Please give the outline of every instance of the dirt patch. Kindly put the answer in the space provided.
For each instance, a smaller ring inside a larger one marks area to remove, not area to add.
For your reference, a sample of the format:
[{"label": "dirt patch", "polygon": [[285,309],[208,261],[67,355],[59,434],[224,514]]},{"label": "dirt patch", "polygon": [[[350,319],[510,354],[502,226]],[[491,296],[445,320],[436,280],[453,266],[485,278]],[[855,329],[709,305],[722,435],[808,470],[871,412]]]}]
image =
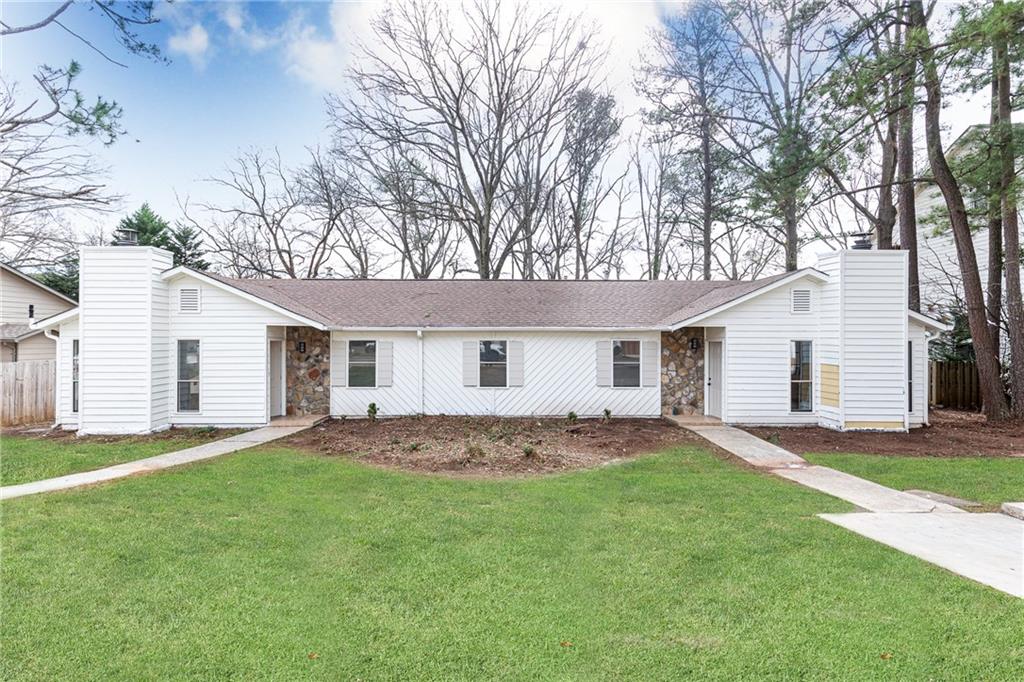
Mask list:
[{"label": "dirt patch", "polygon": [[749,432],[799,454],[836,452],[910,456],[955,457],[1024,456],[1024,422],[1015,421],[988,423],[981,414],[948,410],[934,410],[929,413],[930,426],[913,429],[908,433],[860,432],[838,432],[818,427],[762,428],[747,428]]},{"label": "dirt patch", "polygon": [[332,420],[283,440],[282,443],[329,456],[342,456],[382,466],[424,472],[490,477],[540,474],[592,467],[657,451],[682,443],[697,443],[699,438],[662,419],[641,419],[581,420],[573,424],[563,419],[495,418],[477,417],[406,417],[372,422],[368,420]]},{"label": "dirt patch", "polygon": [[230,429],[221,429],[210,427],[199,427],[191,428],[175,427],[151,434],[139,435],[101,435],[79,436],[72,430],[45,428],[27,426],[23,427],[3,428],[3,434],[43,440],[58,443],[67,441],[79,444],[95,443],[106,444],[154,442],[177,440],[186,440],[194,444],[217,440],[242,433],[247,430],[238,428]]}]

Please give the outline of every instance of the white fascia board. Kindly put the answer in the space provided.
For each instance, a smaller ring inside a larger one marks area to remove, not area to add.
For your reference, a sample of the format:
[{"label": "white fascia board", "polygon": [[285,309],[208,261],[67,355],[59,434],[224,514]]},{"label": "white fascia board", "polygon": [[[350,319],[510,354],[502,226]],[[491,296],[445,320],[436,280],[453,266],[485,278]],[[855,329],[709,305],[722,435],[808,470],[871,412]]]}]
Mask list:
[{"label": "white fascia board", "polygon": [[235,295],[243,299],[259,305],[283,316],[288,317],[304,325],[321,330],[329,330],[326,325],[296,313],[265,299],[242,290],[184,266],[178,266],[162,273],[161,278],[165,281],[170,281],[179,277],[190,276],[204,283]]},{"label": "white fascia board", "polygon": [[42,330],[54,327],[66,321],[74,318],[79,315],[79,307],[75,307],[65,311],[30,323],[29,328],[35,330]]},{"label": "white fascia board", "polygon": [[722,304],[708,311],[669,325],[668,329],[672,331],[693,325],[710,317],[764,294],[803,278],[812,279],[820,283],[828,282],[828,276],[824,273],[812,268],[806,268],[794,272],[790,275],[770,284],[750,292],[737,298]]},{"label": "white fascia board", "polygon": [[910,319],[919,323],[927,328],[934,329],[940,331],[951,331],[954,325],[946,323],[913,310],[908,310],[908,316]]}]

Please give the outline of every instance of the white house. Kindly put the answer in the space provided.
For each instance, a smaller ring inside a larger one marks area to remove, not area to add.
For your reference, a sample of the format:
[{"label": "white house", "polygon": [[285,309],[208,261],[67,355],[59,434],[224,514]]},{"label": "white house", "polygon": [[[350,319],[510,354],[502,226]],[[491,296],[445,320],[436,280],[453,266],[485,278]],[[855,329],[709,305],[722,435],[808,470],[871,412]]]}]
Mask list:
[{"label": "white house", "polygon": [[56,344],[39,329],[30,328],[30,322],[47,317],[76,306],[76,301],[45,285],[29,275],[5,263],[0,263],[0,362],[39,360],[54,360],[56,353]]},{"label": "white house", "polygon": [[818,424],[836,429],[904,429],[927,423],[927,348],[929,336],[944,326],[907,308],[905,251],[848,250],[824,256],[817,267],[754,281],[517,281],[255,280],[233,279],[172,266],[171,254],[156,248],[123,246],[82,248],[80,306],[33,324],[59,343],[57,423],[82,434],[147,432],[179,425],[260,426],[285,413],[364,416],[373,402],[381,415],[563,415],[656,417],[668,411],[706,415],[741,424]]}]

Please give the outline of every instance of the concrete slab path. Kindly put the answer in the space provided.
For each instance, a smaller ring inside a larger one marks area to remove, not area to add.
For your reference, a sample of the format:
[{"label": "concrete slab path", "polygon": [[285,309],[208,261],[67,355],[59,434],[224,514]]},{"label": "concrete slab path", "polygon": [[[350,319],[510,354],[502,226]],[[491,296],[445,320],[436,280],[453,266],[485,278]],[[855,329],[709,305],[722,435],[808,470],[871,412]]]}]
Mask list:
[{"label": "concrete slab path", "polygon": [[896,513],[855,513],[851,514],[821,514],[822,518],[876,541],[1012,595],[1024,598],[1024,521],[999,513],[938,513],[918,514]]},{"label": "concrete slab path", "polygon": [[820,466],[809,466],[802,469],[790,469],[772,470],[776,475],[844,500],[866,511],[879,512],[927,513],[932,512],[967,513],[957,507],[899,491],[878,484],[831,468]]},{"label": "concrete slab path", "polygon": [[809,465],[804,459],[784,449],[746,432],[732,427],[720,425],[699,425],[676,421],[681,425],[756,467],[770,468],[803,467]]},{"label": "concrete slab path", "polygon": [[895,490],[831,468],[811,465],[798,456],[739,429],[722,425],[679,424],[755,466],[781,477],[849,502],[868,513],[820,514],[820,518],[981,583],[1018,597],[1024,597],[1024,521],[1010,517],[1016,513],[1024,515],[1024,504],[1012,503],[1003,506],[1004,514],[973,514],[944,502]]},{"label": "concrete slab path", "polygon": [[0,487],[0,501],[42,493],[74,488],[156,471],[216,457],[288,436],[308,428],[312,425],[280,426],[273,423],[269,426],[190,448],[90,471],[16,485]]}]

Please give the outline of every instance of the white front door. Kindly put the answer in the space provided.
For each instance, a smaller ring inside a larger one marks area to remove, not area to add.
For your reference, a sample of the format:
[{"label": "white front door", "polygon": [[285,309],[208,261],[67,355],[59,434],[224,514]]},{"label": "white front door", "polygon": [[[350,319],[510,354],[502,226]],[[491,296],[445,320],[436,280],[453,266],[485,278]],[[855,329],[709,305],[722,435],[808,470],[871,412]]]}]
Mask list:
[{"label": "white front door", "polygon": [[722,414],[722,341],[710,341],[707,345],[707,376],[706,409],[707,415],[721,418]]},{"label": "white front door", "polygon": [[269,364],[270,386],[270,417],[285,415],[284,376],[284,345],[282,341],[270,341],[270,360]]}]

